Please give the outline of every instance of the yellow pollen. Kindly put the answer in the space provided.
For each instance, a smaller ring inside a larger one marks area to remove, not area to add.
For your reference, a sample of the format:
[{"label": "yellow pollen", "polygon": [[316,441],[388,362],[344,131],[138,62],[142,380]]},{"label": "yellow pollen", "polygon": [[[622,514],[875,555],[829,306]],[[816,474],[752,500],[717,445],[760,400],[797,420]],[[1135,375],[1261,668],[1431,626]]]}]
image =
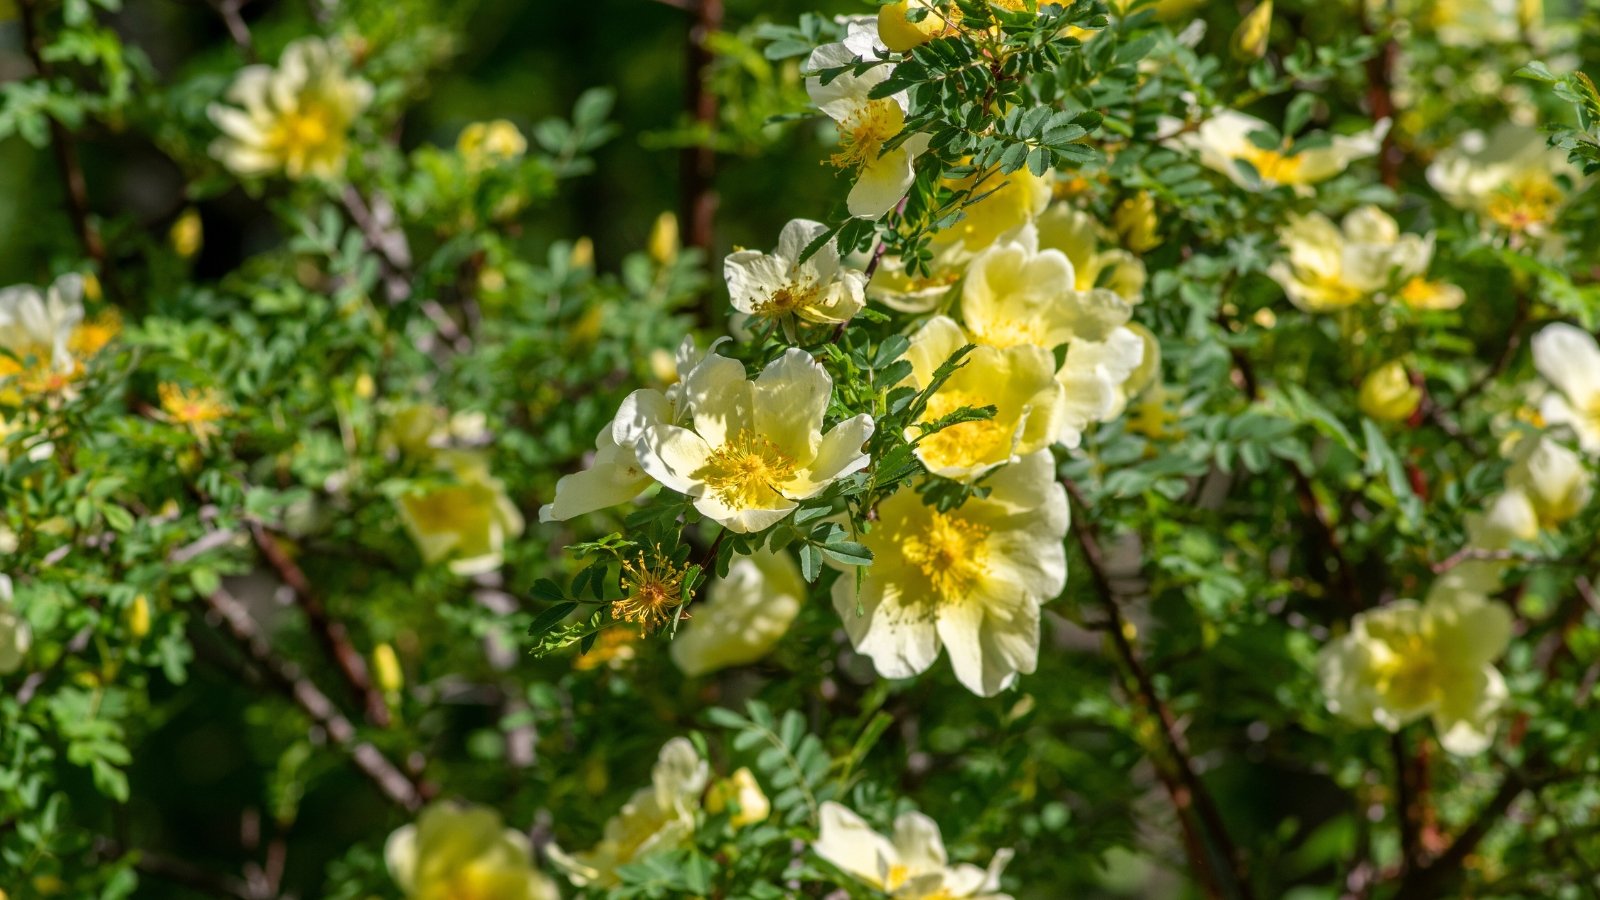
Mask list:
[{"label": "yellow pollen", "polygon": [[820,291],[817,285],[810,281],[789,283],[778,289],[766,300],[755,305],[754,310],[755,315],[767,318],[777,318],[794,313],[814,303]]},{"label": "yellow pollen", "polygon": [[1553,220],[1562,197],[1559,186],[1547,173],[1529,172],[1498,190],[1488,200],[1485,213],[1491,220],[1513,231],[1521,231]]},{"label": "yellow pollen", "polygon": [[987,569],[985,541],[991,529],[987,526],[946,513],[931,512],[926,527],[920,532],[902,539],[902,554],[905,560],[919,569],[926,578],[937,601],[947,602],[959,599]]},{"label": "yellow pollen", "polygon": [[886,142],[898,134],[904,126],[904,112],[894,100],[885,98],[871,101],[858,109],[839,124],[841,149],[830,158],[832,165],[840,169],[858,169],[874,163],[879,157]]},{"label": "yellow pollen", "polygon": [[1391,655],[1379,662],[1375,668],[1377,687],[1380,693],[1392,699],[1394,705],[1404,708],[1416,708],[1425,704],[1436,690],[1433,654],[1424,635],[1413,633],[1400,636],[1390,642]]},{"label": "yellow pollen", "polygon": [[[969,466],[1002,458],[1008,454],[1015,433],[996,417],[957,423],[923,438],[918,446],[925,460],[936,466]],[[947,387],[930,397],[920,422],[926,423],[935,421],[965,407],[977,409],[992,405],[990,400],[974,392]]]},{"label": "yellow pollen", "polygon": [[218,430],[216,423],[227,416],[230,411],[220,392],[212,388],[201,388],[191,391],[182,388],[175,384],[165,383],[158,386],[158,394],[162,411],[171,422],[187,427],[198,437],[203,439],[215,434]]},{"label": "yellow pollen", "polygon": [[664,625],[672,619],[683,602],[682,582],[686,569],[678,566],[661,556],[657,546],[654,565],[647,563],[642,553],[634,560],[624,560],[622,564],[621,586],[627,595],[611,604],[612,617],[639,625],[641,635]]},{"label": "yellow pollen", "polygon": [[[1272,150],[1260,148],[1250,143],[1239,153],[1238,157],[1250,163],[1256,170],[1263,181],[1279,184],[1294,184],[1300,180],[1300,171],[1303,165],[1303,160],[1299,155],[1289,156],[1281,150]],[[1288,149],[1287,142],[1283,149]]]},{"label": "yellow pollen", "polygon": [[704,468],[696,474],[724,504],[734,509],[770,508],[782,487],[793,479],[797,466],[795,460],[767,438],[747,432],[741,432],[710,455]]}]

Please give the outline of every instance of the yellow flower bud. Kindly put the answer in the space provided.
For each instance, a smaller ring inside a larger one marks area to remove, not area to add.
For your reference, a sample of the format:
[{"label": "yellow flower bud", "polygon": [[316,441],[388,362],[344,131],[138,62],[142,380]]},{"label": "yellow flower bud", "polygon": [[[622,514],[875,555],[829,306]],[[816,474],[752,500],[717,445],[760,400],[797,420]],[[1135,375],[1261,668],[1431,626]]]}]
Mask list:
[{"label": "yellow flower bud", "polygon": [[126,613],[126,622],[129,632],[136,641],[143,638],[149,633],[151,625],[151,618],[150,605],[145,595],[141,594],[134,598]]},{"label": "yellow flower bud", "polygon": [[379,643],[372,652],[372,662],[375,680],[380,689],[387,694],[399,693],[404,684],[403,673],[396,653],[389,643]]},{"label": "yellow flower bud", "polygon": [[731,801],[736,802],[739,808],[730,818],[731,825],[738,828],[764,821],[770,813],[770,802],[749,768],[741,767],[730,776],[715,783],[707,794],[705,806],[709,813],[718,814],[727,809]]},{"label": "yellow flower bud", "polygon": [[60,878],[53,875],[40,875],[33,878],[33,886],[36,892],[41,895],[54,895],[64,892],[66,885]]},{"label": "yellow flower bud", "polygon": [[1543,0],[1519,0],[1517,13],[1520,30],[1529,31],[1540,25],[1544,17]]},{"label": "yellow flower bud", "polygon": [[670,265],[678,256],[680,245],[678,220],[671,211],[660,213],[654,223],[649,236],[647,247],[649,254],[659,265]]},{"label": "yellow flower bud", "polygon": [[569,256],[569,265],[575,269],[585,269],[592,268],[594,264],[594,246],[592,241],[588,236],[578,238],[573,244]]},{"label": "yellow flower bud", "polygon": [[471,170],[490,167],[500,163],[520,159],[526,151],[527,141],[514,124],[507,120],[500,119],[487,122],[476,122],[465,127],[458,138],[457,149]]},{"label": "yellow flower bud", "polygon": [[1361,411],[1370,418],[1380,421],[1394,422],[1408,419],[1421,403],[1423,394],[1421,388],[1413,384],[1409,373],[1402,362],[1395,360],[1384,364],[1373,371],[1364,379],[1359,389],[1358,404]]},{"label": "yellow flower bud", "polygon": [[1266,51],[1271,30],[1273,7],[1273,0],[1264,0],[1245,17],[1233,34],[1231,45],[1233,55],[1239,60],[1248,62],[1263,57]]},{"label": "yellow flower bud", "polygon": [[1161,245],[1154,199],[1148,192],[1141,191],[1120,203],[1113,214],[1113,225],[1123,245],[1133,253],[1145,253]]},{"label": "yellow flower bud", "polygon": [[888,49],[895,52],[906,52],[931,40],[950,26],[950,21],[933,9],[930,0],[918,0],[917,6],[928,11],[918,22],[911,22],[908,17],[911,7],[910,0],[902,0],[880,7],[878,15],[878,26],[880,38]]},{"label": "yellow flower bud", "polygon": [[96,274],[91,272],[83,274],[82,286],[84,298],[93,301],[101,300],[103,293],[101,285]]},{"label": "yellow flower bud", "polygon": [[680,380],[673,354],[661,348],[655,348],[649,355],[650,370],[654,380],[659,383],[670,386]]},{"label": "yellow flower bud", "polygon": [[197,210],[191,207],[185,210],[172,225],[169,231],[169,241],[174,250],[181,258],[188,259],[196,255],[203,245],[203,231],[202,222]]},{"label": "yellow flower bud", "polygon": [[370,400],[375,395],[376,389],[374,380],[370,374],[366,373],[361,373],[356,377],[353,387],[354,392],[357,397],[364,400]]}]

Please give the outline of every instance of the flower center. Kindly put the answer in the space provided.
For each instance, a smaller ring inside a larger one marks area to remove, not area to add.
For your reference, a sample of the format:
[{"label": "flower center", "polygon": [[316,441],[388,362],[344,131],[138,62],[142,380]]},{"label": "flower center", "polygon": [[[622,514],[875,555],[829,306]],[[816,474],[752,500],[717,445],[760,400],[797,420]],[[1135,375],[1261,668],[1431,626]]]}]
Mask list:
[{"label": "flower center", "polygon": [[820,292],[819,287],[810,280],[802,282],[789,282],[777,290],[766,300],[754,305],[754,314],[764,318],[779,318],[796,312],[813,304]]},{"label": "flower center", "polygon": [[841,149],[831,157],[831,164],[840,169],[853,169],[865,167],[875,162],[881,154],[884,144],[900,132],[904,125],[904,112],[894,100],[885,98],[871,101],[861,106],[839,124]]},{"label": "flower center", "polygon": [[1408,634],[1392,640],[1389,645],[1390,655],[1376,665],[1377,686],[1379,693],[1388,698],[1391,705],[1403,710],[1416,709],[1427,704],[1435,691],[1434,662],[1432,652],[1422,634]]},{"label": "flower center", "polygon": [[329,142],[333,131],[331,110],[322,103],[305,101],[296,111],[283,114],[278,124],[277,141],[287,154],[311,154]]},{"label": "flower center", "polygon": [[1531,172],[1522,175],[1493,193],[1487,201],[1486,215],[1495,222],[1513,231],[1519,231],[1551,221],[1562,198],[1559,186],[1547,173]]},{"label": "flower center", "polygon": [[925,529],[902,540],[902,555],[907,562],[917,568],[927,579],[938,602],[948,602],[959,599],[987,569],[985,541],[990,531],[987,526],[948,514],[932,511]]},{"label": "flower center", "polygon": [[[997,460],[1009,454],[1014,432],[996,417],[963,422],[949,426],[923,438],[918,445],[925,460],[936,466],[967,466]],[[921,423],[933,422],[965,407],[980,408],[991,405],[987,399],[973,392],[959,389],[945,389],[929,398]]]},{"label": "flower center", "polygon": [[1278,184],[1293,184],[1299,180],[1299,174],[1303,164],[1301,157],[1287,155],[1281,150],[1264,149],[1251,144],[1244,148],[1238,155],[1254,167],[1263,181]]},{"label": "flower center", "polygon": [[656,629],[670,621],[683,603],[682,579],[686,571],[660,556],[658,547],[654,565],[648,564],[642,552],[635,560],[623,560],[620,585],[627,595],[612,603],[612,613],[615,618],[638,625],[642,633]]},{"label": "flower center", "polygon": [[733,509],[766,508],[770,506],[774,495],[794,477],[797,462],[767,438],[747,432],[742,432],[711,453],[699,476],[723,503]]}]

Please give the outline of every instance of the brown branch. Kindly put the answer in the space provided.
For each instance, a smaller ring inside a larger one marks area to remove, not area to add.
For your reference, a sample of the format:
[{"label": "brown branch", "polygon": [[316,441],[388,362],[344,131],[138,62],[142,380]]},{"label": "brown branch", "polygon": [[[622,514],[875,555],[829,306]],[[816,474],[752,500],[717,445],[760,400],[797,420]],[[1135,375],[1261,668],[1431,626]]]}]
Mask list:
[{"label": "brown branch", "polygon": [[254,64],[259,60],[249,27],[242,18],[241,10],[248,0],[207,0],[223,21],[231,38],[239,49],[247,62]]},{"label": "brown branch", "polygon": [[1184,734],[1132,645],[1115,590],[1111,583],[1096,531],[1086,517],[1089,507],[1076,485],[1066,478],[1060,480],[1082,515],[1075,515],[1073,529],[1108,619],[1107,631],[1115,651],[1132,684],[1133,692],[1148,712],[1156,718],[1172,770],[1161,777],[1175,806],[1196,876],[1204,880],[1203,887],[1211,897],[1227,897],[1215,866],[1206,854],[1195,852],[1202,846],[1194,824],[1186,816],[1191,812],[1197,815],[1218,856],[1231,875],[1235,895],[1243,900],[1253,899],[1247,864],[1230,836],[1215,801],[1197,773]]},{"label": "brown branch", "polygon": [[203,598],[208,608],[219,617],[229,633],[245,652],[268,683],[291,700],[340,747],[389,800],[409,813],[415,813],[423,803],[425,789],[419,787],[370,743],[357,740],[355,728],[338,710],[325,694],[293,665],[275,654],[269,642],[241,603],[224,589],[220,589]]},{"label": "brown branch", "polygon": [[708,259],[713,243],[713,230],[718,198],[714,185],[716,153],[712,140],[718,114],[718,99],[709,82],[710,70],[715,57],[709,46],[709,37],[723,26],[723,0],[696,0],[691,10],[694,17],[689,28],[686,52],[686,111],[695,127],[694,142],[682,150],[680,158],[681,217],[685,246],[699,249]]},{"label": "brown branch", "polygon": [[1447,849],[1429,864],[1408,870],[1401,881],[1395,896],[1421,899],[1447,896],[1461,877],[1467,860],[1501,817],[1528,786],[1518,770],[1509,769],[1496,792],[1473,821],[1451,844]]},{"label": "brown branch", "polygon": [[301,568],[285,551],[274,536],[258,523],[251,523],[251,530],[257,547],[285,585],[289,587],[318,641],[357,697],[361,699],[365,717],[373,725],[386,728],[390,725],[389,710],[380,690],[372,682],[363,656],[352,644],[344,624],[330,616],[325,606]]},{"label": "brown branch", "polygon": [[[105,244],[92,218],[85,179],[76,144],[70,131],[54,116],[47,113],[46,117],[50,134],[50,143],[60,174],[65,195],[67,211],[79,240],[85,252],[94,262],[105,281],[104,288],[109,292],[114,291]],[[37,19],[40,9],[38,0],[18,0],[19,18],[23,33],[23,43],[27,54],[40,79],[51,81],[54,76],[53,69],[44,55],[44,43]]]},{"label": "brown branch", "polygon": [[[1367,99],[1370,115],[1375,120],[1389,120],[1389,126],[1382,140],[1377,160],[1382,183],[1392,189],[1398,188],[1402,154],[1396,140],[1396,106],[1393,93],[1394,70],[1399,56],[1399,44],[1391,35],[1383,43],[1377,53],[1366,62],[1368,84]],[[1369,35],[1375,34],[1372,25],[1363,14],[1362,31]]]}]

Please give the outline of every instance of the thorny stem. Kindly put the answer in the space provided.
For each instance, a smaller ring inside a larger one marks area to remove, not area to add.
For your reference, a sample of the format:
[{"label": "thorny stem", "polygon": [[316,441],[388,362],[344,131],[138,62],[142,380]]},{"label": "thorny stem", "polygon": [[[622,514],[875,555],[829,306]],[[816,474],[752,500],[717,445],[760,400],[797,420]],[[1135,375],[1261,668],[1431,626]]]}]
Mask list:
[{"label": "thorny stem", "polygon": [[[1131,680],[1133,691],[1145,708],[1156,719],[1173,771],[1161,775],[1176,810],[1196,876],[1204,879],[1206,892],[1212,897],[1227,897],[1212,861],[1200,849],[1202,844],[1189,814],[1197,815],[1218,855],[1230,872],[1234,887],[1233,895],[1245,900],[1253,898],[1247,865],[1231,838],[1214,799],[1198,775],[1183,734],[1129,638],[1128,628],[1106,569],[1104,555],[1095,530],[1086,515],[1078,515],[1071,530],[1075,534],[1109,621],[1107,631],[1117,656]],[[1060,480],[1080,512],[1086,513],[1089,507],[1075,483],[1065,478]]]},{"label": "thorny stem", "polygon": [[334,744],[346,752],[357,767],[378,787],[385,797],[409,813],[414,813],[423,805],[426,788],[417,785],[370,743],[357,740],[355,728],[337,709],[324,693],[293,665],[275,654],[269,642],[241,603],[223,588],[203,597],[208,608],[217,616],[266,681],[296,704],[314,723],[325,731]]},{"label": "thorny stem", "polygon": [[381,693],[372,682],[363,655],[352,645],[345,625],[329,615],[325,606],[303,571],[278,542],[276,538],[258,523],[252,523],[251,530],[256,544],[262,555],[293,594],[297,604],[305,614],[312,631],[351,689],[361,699],[366,720],[377,727],[385,728],[390,725],[389,709]]}]

